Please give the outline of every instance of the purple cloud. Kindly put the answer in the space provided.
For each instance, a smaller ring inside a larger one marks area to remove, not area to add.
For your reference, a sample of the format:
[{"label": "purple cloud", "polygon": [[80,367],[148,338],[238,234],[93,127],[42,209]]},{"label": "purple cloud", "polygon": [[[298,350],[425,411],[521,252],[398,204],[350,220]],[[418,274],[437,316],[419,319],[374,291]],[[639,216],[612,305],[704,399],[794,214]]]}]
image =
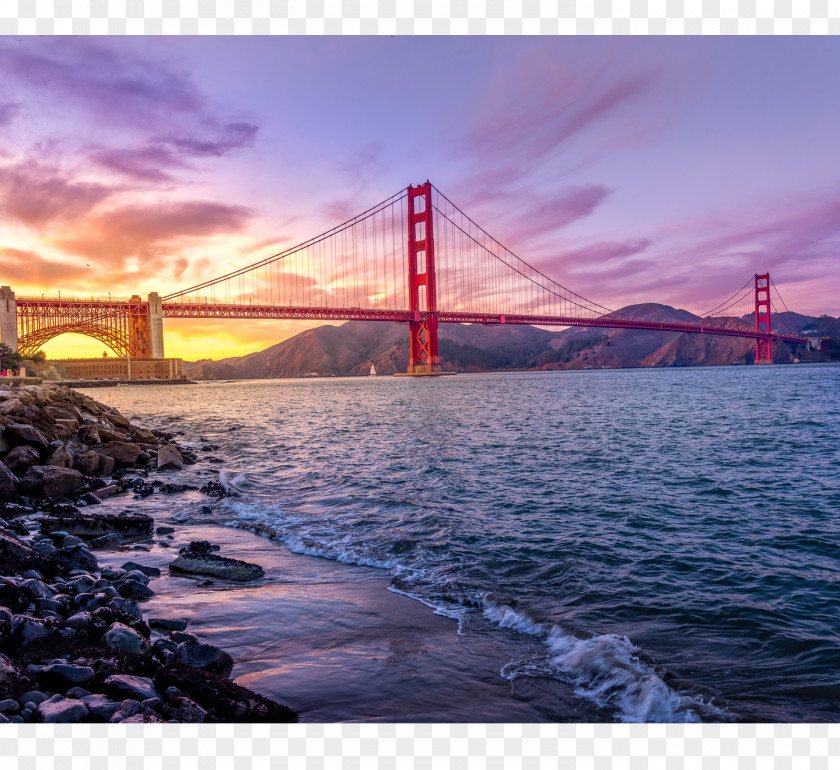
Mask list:
[{"label": "purple cloud", "polygon": [[221,125],[211,122],[211,132],[204,136],[176,136],[162,137],[159,141],[169,145],[184,154],[199,157],[220,157],[235,150],[252,144],[258,131],[258,127],[250,123],[240,122]]},{"label": "purple cloud", "polygon": [[0,126],[8,125],[11,123],[19,109],[20,105],[15,102],[7,102],[3,103],[0,103]]},{"label": "purple cloud", "polygon": [[0,207],[5,215],[12,217],[32,227],[41,228],[56,221],[68,221],[87,214],[115,191],[106,185],[91,182],[73,181],[56,167],[36,161],[27,160],[0,167]]},{"label": "purple cloud", "polygon": [[145,146],[137,148],[111,149],[104,149],[92,152],[90,158],[104,168],[114,171],[135,179],[150,182],[168,182],[172,180],[172,175],[165,169],[172,168],[182,168],[186,166],[182,161],[166,148],[154,146]]}]

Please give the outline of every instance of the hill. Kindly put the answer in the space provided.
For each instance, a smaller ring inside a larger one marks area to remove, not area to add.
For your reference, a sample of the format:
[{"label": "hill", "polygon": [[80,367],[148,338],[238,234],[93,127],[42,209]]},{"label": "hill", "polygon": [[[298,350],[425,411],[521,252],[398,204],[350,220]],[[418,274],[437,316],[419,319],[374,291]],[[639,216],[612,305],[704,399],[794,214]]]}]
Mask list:
[{"label": "hill", "polygon": [[[556,332],[519,324],[494,326],[442,324],[439,328],[439,348],[444,370],[469,372],[516,369],[564,369],[747,364],[753,363],[755,345],[751,339],[655,331],[578,327]],[[368,375],[372,363],[380,375],[406,371],[409,355],[407,326],[371,321],[353,321],[336,326],[326,325],[311,329],[264,350],[244,356],[212,361],[184,362],[184,373],[192,379],[251,379],[316,376]],[[624,307],[618,313],[645,320],[668,321],[690,321],[699,319],[687,311],[652,303]],[[840,320],[825,316],[818,318],[788,312],[783,319],[787,328],[824,334],[840,334]],[[778,362],[791,362],[794,356],[785,344],[773,353]],[[825,356],[812,351],[796,350],[799,360],[825,360]],[[751,319],[725,319],[726,325],[750,327]]]}]

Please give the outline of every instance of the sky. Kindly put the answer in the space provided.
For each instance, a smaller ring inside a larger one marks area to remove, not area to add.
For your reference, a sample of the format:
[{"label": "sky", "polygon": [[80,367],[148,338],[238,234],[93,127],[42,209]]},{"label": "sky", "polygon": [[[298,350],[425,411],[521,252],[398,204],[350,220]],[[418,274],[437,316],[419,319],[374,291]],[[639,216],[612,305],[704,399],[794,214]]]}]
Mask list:
[{"label": "sky", "polygon": [[[769,271],[788,307],[801,313],[840,315],[840,50],[833,37],[557,38],[11,37],[0,39],[0,282],[25,295],[106,296],[172,292],[256,261],[325,230],[410,185],[429,180],[514,253],[562,284],[608,308],[655,301],[702,313],[732,294],[755,273]],[[190,360],[247,354],[283,340],[317,322],[166,320],[165,353]],[[44,346],[49,357],[102,354],[102,342],[65,334]]]}]

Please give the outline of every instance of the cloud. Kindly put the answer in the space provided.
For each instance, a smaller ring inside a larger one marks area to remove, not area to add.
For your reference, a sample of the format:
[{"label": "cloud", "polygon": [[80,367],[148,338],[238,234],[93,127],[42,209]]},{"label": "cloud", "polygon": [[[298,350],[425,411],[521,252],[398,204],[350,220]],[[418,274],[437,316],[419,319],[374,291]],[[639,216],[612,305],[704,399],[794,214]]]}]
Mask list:
[{"label": "cloud", "polygon": [[111,149],[104,149],[92,152],[90,158],[104,168],[117,172],[134,179],[151,182],[167,182],[172,181],[172,176],[165,169],[176,167],[182,168],[187,166],[168,149],[157,146],[146,146],[137,148]]},{"label": "cloud", "polygon": [[169,145],[179,152],[187,155],[199,157],[220,157],[242,147],[252,145],[258,131],[258,126],[245,122],[229,123],[225,125],[220,125],[214,121],[208,121],[210,132],[202,136],[172,136],[162,137],[157,141]]},{"label": "cloud", "polygon": [[0,247],[0,261],[2,265],[3,282],[8,282],[15,288],[12,282],[25,286],[36,286],[46,290],[64,281],[86,278],[85,273],[90,270],[84,266],[46,259],[32,251],[12,248]]},{"label": "cloud", "polygon": [[157,268],[163,265],[178,252],[194,244],[196,240],[212,236],[239,232],[245,228],[253,212],[244,207],[205,201],[183,201],[156,205],[125,205],[85,220],[75,232],[55,240],[54,245],[65,253],[82,256],[113,267],[122,267],[131,259],[143,259],[143,269]]},{"label": "cloud", "polygon": [[20,107],[19,103],[13,102],[7,102],[3,103],[0,103],[0,126],[10,125]]},{"label": "cloud", "polygon": [[0,207],[5,215],[12,217],[32,227],[42,228],[51,223],[72,220],[88,213],[113,193],[113,188],[94,182],[74,181],[55,166],[31,160],[25,160],[0,167]]},{"label": "cloud", "polygon": [[185,113],[194,113],[204,109],[204,99],[189,80],[153,60],[131,55],[124,51],[111,50],[97,43],[77,38],[59,38],[46,47],[41,40],[18,42],[14,39],[0,40],[0,66],[7,81],[12,78],[26,86],[27,93],[34,96],[58,97],[93,111],[96,117],[109,123],[148,124],[162,118]]}]

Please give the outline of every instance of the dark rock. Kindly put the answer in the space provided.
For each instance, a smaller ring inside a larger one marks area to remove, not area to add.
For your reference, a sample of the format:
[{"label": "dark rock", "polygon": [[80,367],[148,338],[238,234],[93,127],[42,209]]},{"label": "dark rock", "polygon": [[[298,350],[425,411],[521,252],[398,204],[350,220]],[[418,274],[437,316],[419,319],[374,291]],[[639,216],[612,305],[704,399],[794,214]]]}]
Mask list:
[{"label": "dark rock", "polygon": [[141,514],[129,515],[122,515],[95,513],[79,513],[72,515],[52,515],[41,517],[41,531],[48,533],[56,531],[64,531],[70,534],[83,537],[98,537],[113,533],[121,534],[124,538],[151,535],[154,528],[154,519],[150,516]]},{"label": "dark rock", "polygon": [[151,566],[146,566],[133,561],[128,561],[122,565],[122,570],[133,571],[138,571],[150,578],[156,578],[161,576],[161,571],[159,568]]},{"label": "dark rock", "polygon": [[93,474],[97,472],[99,467],[100,457],[95,451],[88,451],[75,455],[73,463],[73,467],[84,474]]},{"label": "dark rock", "polygon": [[16,496],[17,490],[20,480],[1,460],[0,463],[0,500],[10,500]]},{"label": "dark rock", "polygon": [[116,550],[123,542],[125,538],[121,535],[117,533],[112,533],[96,538],[89,543],[91,550]]},{"label": "dark rock", "polygon": [[138,714],[121,720],[123,724],[132,724],[139,723],[143,724],[160,723],[164,720],[153,713],[149,714]]},{"label": "dark rock", "polygon": [[112,457],[115,461],[124,465],[133,465],[137,460],[142,450],[136,443],[129,443],[122,441],[110,441],[102,446],[97,450],[100,455]]},{"label": "dark rock", "polygon": [[36,673],[36,678],[39,684],[48,690],[64,690],[69,687],[90,681],[95,675],[92,667],[67,664],[52,664],[46,666]]},{"label": "dark rock", "polygon": [[48,696],[37,690],[32,690],[23,693],[20,697],[20,702],[26,706],[27,704],[31,704],[36,707],[39,704],[48,699]]},{"label": "dark rock", "polygon": [[218,481],[211,481],[201,487],[200,492],[214,499],[221,499],[227,496],[238,496],[236,493],[228,489]]},{"label": "dark rock", "polygon": [[122,702],[111,699],[104,695],[98,694],[93,694],[80,698],[88,707],[91,713],[104,720],[109,720],[120,708]]},{"label": "dark rock", "polygon": [[120,623],[114,623],[102,637],[102,642],[107,648],[118,650],[123,650],[139,654],[143,652],[146,646],[145,640],[134,630]]},{"label": "dark rock", "polygon": [[92,623],[92,616],[90,611],[82,611],[74,614],[67,618],[65,622],[65,626],[85,631],[89,629]]},{"label": "dark rock", "polygon": [[28,681],[25,677],[18,664],[13,660],[0,652],[0,699],[14,698],[18,694],[24,683]]},{"label": "dark rock", "polygon": [[175,663],[157,670],[154,680],[158,690],[165,691],[170,687],[176,687],[187,697],[204,709],[215,721],[226,722],[296,722],[298,717],[297,712],[287,707],[270,700],[209,671]]},{"label": "dark rock", "polygon": [[77,545],[84,545],[84,541],[74,535],[68,535],[63,539],[61,543],[61,547],[65,548]]},{"label": "dark rock", "polygon": [[32,514],[35,510],[31,507],[20,503],[12,502],[8,502],[0,500],[0,514],[6,521],[22,516]]},{"label": "dark rock", "polygon": [[16,614],[13,618],[11,633],[15,642],[18,647],[25,647],[46,638],[50,636],[50,630],[55,627],[50,625],[53,621],[38,619],[26,615]]},{"label": "dark rock", "polygon": [[25,475],[29,468],[40,463],[40,456],[37,450],[30,446],[22,445],[11,450],[4,458],[4,463],[13,474],[19,477]]},{"label": "dark rock", "polygon": [[97,445],[101,443],[99,432],[99,426],[92,424],[88,424],[80,427],[78,431],[78,437],[80,442],[86,445],[91,446]]},{"label": "dark rock", "polygon": [[182,642],[175,650],[175,662],[208,670],[221,676],[228,677],[232,670],[234,662],[231,656],[223,650],[212,645],[192,642]]},{"label": "dark rock", "polygon": [[65,571],[77,569],[82,569],[88,571],[95,571],[98,567],[98,563],[95,556],[88,550],[82,546],[70,546],[72,547],[58,549],[50,555],[50,558],[60,564]]},{"label": "dark rock", "polygon": [[175,531],[174,527],[164,526],[158,526],[155,531],[155,534],[161,536],[174,533]]},{"label": "dark rock", "polygon": [[6,607],[13,612],[19,612],[26,609],[30,602],[28,595],[18,586],[4,578],[0,579],[0,606]]},{"label": "dark rock", "polygon": [[[202,723],[209,720],[209,716],[208,712],[192,700],[182,696],[178,696],[169,698],[163,710],[164,716],[170,719],[173,719],[180,723]],[[168,688],[167,692],[173,690],[177,692],[177,688]]]},{"label": "dark rock", "polygon": [[151,617],[148,622],[151,627],[163,628],[172,631],[183,631],[187,626],[187,621],[183,619],[165,618]]},{"label": "dark rock", "polygon": [[220,556],[200,550],[192,550],[182,549],[179,556],[169,566],[170,571],[213,576],[219,578],[236,581],[248,581],[258,579],[264,575],[263,567],[238,560]]},{"label": "dark rock", "polygon": [[44,465],[66,468],[73,468],[74,458],[68,450],[65,445],[61,444],[49,457]]},{"label": "dark rock", "polygon": [[4,572],[11,573],[21,573],[29,569],[34,569],[44,574],[53,574],[55,570],[49,568],[49,564],[43,556],[13,534],[0,530],[0,563]]},{"label": "dark rock", "polygon": [[37,447],[40,451],[46,451],[49,446],[49,441],[43,434],[31,425],[23,423],[12,423],[5,426],[5,432],[7,439],[16,444],[21,445],[28,445]]},{"label": "dark rock", "polygon": [[40,466],[36,465],[29,468],[22,480],[21,486],[24,493],[36,497],[47,497],[52,499],[71,496],[81,485],[82,476],[77,470],[50,466]]},{"label": "dark rock", "polygon": [[111,693],[118,697],[138,699],[143,700],[151,698],[159,697],[158,693],[152,680],[149,678],[138,676],[119,674],[110,676],[105,680],[103,685],[107,692]]},{"label": "dark rock", "polygon": [[90,691],[78,686],[74,686],[65,692],[65,697],[80,700],[85,697],[91,695]]},{"label": "dark rock", "polygon": [[141,582],[131,579],[124,579],[120,581],[115,586],[122,597],[134,599],[147,599],[154,595],[154,592]]},{"label": "dark rock", "polygon": [[109,476],[114,470],[116,462],[114,458],[105,454],[97,453],[98,459],[98,465],[96,473],[101,476]]},{"label": "dark rock", "polygon": [[12,699],[6,699],[1,701],[0,702],[0,713],[5,713],[16,712],[20,710],[20,704],[16,700]]},{"label": "dark rock", "polygon": [[22,537],[27,537],[30,533],[28,529],[22,520],[18,519],[12,521],[9,527],[9,530],[18,535]]},{"label": "dark rock", "polygon": [[82,701],[70,699],[56,701],[45,701],[38,706],[37,717],[40,722],[49,723],[77,723],[82,721],[89,713],[87,705]]},{"label": "dark rock", "polygon": [[184,466],[184,461],[180,452],[173,444],[166,444],[158,451],[157,466],[157,470],[183,470]]},{"label": "dark rock", "polygon": [[109,602],[108,606],[114,609],[128,614],[142,621],[142,612],[137,604],[131,600],[120,597],[115,597]]},{"label": "dark rock", "polygon": [[55,614],[62,617],[65,609],[61,603],[47,598],[40,598],[36,600],[36,609],[39,614],[47,611]]},{"label": "dark rock", "polygon": [[125,574],[121,580],[133,580],[141,583],[144,585],[148,585],[151,579],[143,572],[139,570],[131,570]]}]

